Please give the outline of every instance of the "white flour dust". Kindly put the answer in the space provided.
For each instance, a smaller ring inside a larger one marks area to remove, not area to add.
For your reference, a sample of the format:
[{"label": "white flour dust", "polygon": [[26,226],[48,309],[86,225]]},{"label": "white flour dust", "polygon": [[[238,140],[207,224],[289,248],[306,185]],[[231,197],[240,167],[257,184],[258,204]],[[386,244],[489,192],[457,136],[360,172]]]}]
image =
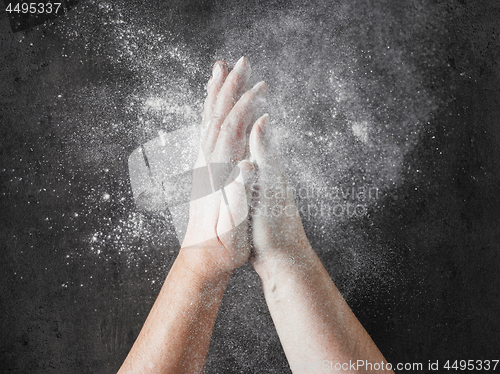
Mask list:
[{"label": "white flour dust", "polygon": [[[432,55],[437,45],[428,43],[431,34],[419,41],[428,23],[435,23],[431,8],[411,9],[401,22],[408,21],[401,30],[392,29],[398,22],[387,8],[362,1],[355,1],[336,6],[322,5],[311,11],[272,12],[246,29],[233,28],[226,31],[226,44],[216,54],[221,57],[229,55],[232,59],[241,54],[249,55],[255,75],[269,82],[269,109],[274,129],[273,140],[276,146],[286,157],[289,171],[299,183],[314,184],[315,188],[333,187],[353,182],[356,187],[375,186],[382,190],[397,185],[404,156],[414,147],[425,124],[430,121],[438,108],[438,98],[426,87],[425,72],[417,64],[432,66],[440,63]],[[425,61],[419,61],[415,53],[422,43],[427,53]],[[410,21],[417,14],[417,21]]]},{"label": "white flour dust", "polygon": [[[447,64],[439,43],[445,33],[445,16],[440,6],[428,1],[419,2],[405,1],[395,6],[384,2],[358,1],[315,2],[313,6],[296,7],[292,10],[270,10],[258,16],[245,28],[235,23],[223,31],[225,43],[217,50],[215,58],[227,58],[234,61],[241,55],[247,56],[251,62],[255,81],[265,79],[269,84],[268,105],[266,109],[270,113],[273,145],[283,157],[283,162],[293,185],[297,187],[299,208],[308,235],[313,234],[317,241],[315,250],[324,257],[337,275],[347,296],[351,290],[369,289],[371,284],[391,283],[390,263],[394,251],[374,243],[361,225],[370,225],[371,213],[383,209],[385,195],[403,182],[402,176],[409,162],[407,157],[418,143],[420,135],[432,121],[443,102],[432,74]],[[231,16],[237,19],[245,14],[237,12]]]},{"label": "white flour dust", "polygon": [[[201,64],[193,49],[178,41],[178,36],[153,22],[160,21],[146,13],[131,12],[131,5],[117,3],[89,1],[85,2],[55,26],[63,41],[61,59],[72,66],[72,71],[66,72],[69,84],[61,89],[56,101],[60,111],[57,126],[65,129],[66,167],[88,172],[88,185],[83,186],[84,196],[80,196],[81,204],[73,214],[80,222],[88,222],[88,227],[97,227],[86,238],[88,254],[75,249],[68,252],[68,261],[88,255],[95,256],[96,261],[111,261],[118,256],[130,267],[143,263],[169,245],[175,247],[175,233],[164,217],[155,217],[134,211],[126,160],[134,149],[165,131],[171,131],[200,122],[203,99],[201,77],[209,76],[210,68]],[[153,275],[149,275],[151,282],[158,281]],[[84,71],[85,79],[80,77]]]},{"label": "white flour dust", "polygon": [[[266,80],[270,86],[266,109],[271,115],[272,141],[279,152],[293,185],[306,191],[299,199],[306,225],[326,234],[334,225],[369,216],[370,209],[378,209],[385,191],[399,185],[405,158],[418,142],[419,136],[441,105],[438,92],[431,88],[431,71],[442,64],[437,38],[444,32],[438,6],[424,0],[420,5],[406,4],[404,13],[388,4],[359,1],[318,3],[313,7],[297,7],[292,10],[259,10],[244,27],[234,20],[245,16],[245,9],[226,10],[223,5],[213,11],[213,31],[220,22],[223,41],[213,55],[212,61],[224,58],[230,65],[243,55],[251,61],[254,81]],[[77,105],[83,109],[62,120],[75,127],[72,149],[82,161],[104,169],[122,165],[134,147],[157,136],[160,129],[170,131],[199,122],[204,93],[200,82],[210,68],[198,57],[196,49],[204,46],[183,44],[175,34],[156,24],[143,14],[132,15],[128,7],[107,2],[87,2],[80,11],[94,13],[95,17],[75,17],[60,26],[69,40],[65,54],[71,59],[83,47],[87,65],[94,59],[100,61],[99,70],[108,67],[113,73],[113,80],[100,79],[98,84],[85,82],[61,99],[64,105]],[[101,246],[112,241],[118,252],[125,255],[130,252],[130,238],[142,230],[146,218],[137,213],[129,213],[102,230],[95,233],[88,239],[95,254],[102,254]],[[368,239],[360,237],[356,246],[366,246]],[[96,196],[102,196],[106,191],[96,185]],[[126,183],[122,181],[120,191],[128,193]],[[125,197],[111,195],[110,200],[115,201]],[[366,259],[370,263],[383,259]]]}]

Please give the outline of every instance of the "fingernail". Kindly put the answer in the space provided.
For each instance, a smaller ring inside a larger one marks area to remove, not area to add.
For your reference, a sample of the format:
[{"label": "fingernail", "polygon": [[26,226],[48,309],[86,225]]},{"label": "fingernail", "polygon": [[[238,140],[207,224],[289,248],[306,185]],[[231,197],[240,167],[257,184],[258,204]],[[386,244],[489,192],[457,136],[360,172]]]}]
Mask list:
[{"label": "fingernail", "polygon": [[215,63],[217,64],[214,67],[212,77],[213,75],[213,79],[217,79],[221,76],[222,72],[222,71],[221,67],[219,63]]},{"label": "fingernail", "polygon": [[260,81],[262,82],[257,83],[252,89],[254,92],[260,95],[264,95],[267,94],[267,85],[265,81]]},{"label": "fingernail", "polygon": [[242,56],[237,62],[233,69],[234,70],[238,69],[243,63],[244,60],[244,56]]}]

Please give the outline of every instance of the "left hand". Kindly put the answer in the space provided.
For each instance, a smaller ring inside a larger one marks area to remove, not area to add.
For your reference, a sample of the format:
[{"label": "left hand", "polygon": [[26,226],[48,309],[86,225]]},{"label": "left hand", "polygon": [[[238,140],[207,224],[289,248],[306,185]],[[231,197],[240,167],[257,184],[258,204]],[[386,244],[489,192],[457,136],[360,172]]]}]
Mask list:
[{"label": "left hand", "polygon": [[251,72],[250,63],[243,56],[228,75],[228,67],[224,61],[219,61],[214,65],[213,74],[207,85],[208,94],[206,99],[203,113],[201,146],[193,177],[193,190],[188,227],[181,249],[186,265],[199,275],[226,273],[230,273],[247,261],[250,251],[247,220],[249,209],[249,186],[253,180],[254,168],[251,162],[243,159],[246,153],[248,140],[248,127],[256,116],[256,112],[267,91],[266,82],[261,82],[244,94]]}]

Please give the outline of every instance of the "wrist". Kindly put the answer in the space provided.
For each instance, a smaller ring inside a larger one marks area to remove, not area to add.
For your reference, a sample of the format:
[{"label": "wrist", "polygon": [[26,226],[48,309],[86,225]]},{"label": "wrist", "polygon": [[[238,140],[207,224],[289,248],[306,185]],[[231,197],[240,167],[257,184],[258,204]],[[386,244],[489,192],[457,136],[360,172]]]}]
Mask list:
[{"label": "wrist", "polygon": [[250,262],[262,281],[266,281],[274,278],[280,274],[290,271],[294,272],[306,265],[312,257],[314,251],[309,245],[305,246],[290,245],[289,246],[277,249],[262,251],[253,257]]},{"label": "wrist", "polygon": [[254,232],[253,239],[254,249],[253,254],[250,262],[258,273],[260,269],[265,270],[279,266],[287,266],[291,263],[297,261],[305,256],[310,256],[314,251],[311,246],[303,229],[291,233],[289,232],[285,233],[280,237],[275,237],[271,231],[262,233],[262,229],[258,234]]},{"label": "wrist", "polygon": [[217,239],[214,239],[200,244],[189,246],[182,246],[180,250],[177,258],[183,266],[196,276],[202,282],[222,281],[229,280],[234,270],[231,266],[217,261],[218,257],[216,254],[224,250],[224,248]]}]

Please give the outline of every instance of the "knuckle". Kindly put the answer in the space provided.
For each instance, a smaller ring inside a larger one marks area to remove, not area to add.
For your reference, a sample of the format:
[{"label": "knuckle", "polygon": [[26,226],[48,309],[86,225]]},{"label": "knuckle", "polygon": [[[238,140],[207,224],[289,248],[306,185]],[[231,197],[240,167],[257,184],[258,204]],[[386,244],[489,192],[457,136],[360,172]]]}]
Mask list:
[{"label": "knuckle", "polygon": [[255,92],[253,90],[249,90],[242,96],[241,100],[245,102],[250,102],[254,100],[255,96]]},{"label": "knuckle", "polygon": [[214,111],[211,116],[210,121],[211,124],[218,124],[223,121],[223,114],[218,111]]}]

